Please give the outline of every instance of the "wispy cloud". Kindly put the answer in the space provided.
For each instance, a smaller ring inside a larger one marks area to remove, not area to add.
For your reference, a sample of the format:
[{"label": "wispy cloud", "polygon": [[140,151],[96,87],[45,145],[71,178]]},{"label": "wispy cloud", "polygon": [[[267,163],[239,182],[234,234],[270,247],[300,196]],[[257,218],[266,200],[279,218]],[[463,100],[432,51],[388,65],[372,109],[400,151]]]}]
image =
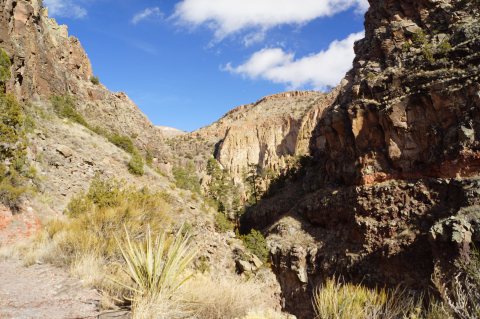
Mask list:
[{"label": "wispy cloud", "polygon": [[232,73],[237,74],[253,79],[263,79],[277,83],[286,84],[289,88],[294,89],[309,86],[321,90],[336,86],[352,66],[352,62],[355,56],[353,48],[354,42],[364,37],[364,33],[360,32],[349,35],[346,39],[333,41],[326,50],[311,55],[296,59],[294,53],[288,53],[280,48],[266,48],[255,53],[244,63],[235,67],[230,63],[223,69]]},{"label": "wispy cloud", "polygon": [[159,7],[154,7],[150,8],[147,8],[142,11],[135,14],[131,20],[131,23],[135,24],[135,25],[142,21],[149,19],[156,18],[162,18],[163,14]]},{"label": "wispy cloud", "polygon": [[75,3],[75,1],[69,0],[44,0],[43,2],[45,7],[47,7],[51,16],[63,17],[77,19],[84,18],[88,14],[87,10],[83,7]]},{"label": "wispy cloud", "polygon": [[368,0],[260,0],[182,0],[176,7],[173,17],[181,24],[196,27],[206,24],[214,33],[217,41],[236,33],[248,30],[252,40],[260,36],[251,36],[256,32],[263,33],[274,27],[287,24],[294,25],[302,25],[318,18],[332,16],[340,12],[353,8],[358,12],[365,12],[368,8]]}]

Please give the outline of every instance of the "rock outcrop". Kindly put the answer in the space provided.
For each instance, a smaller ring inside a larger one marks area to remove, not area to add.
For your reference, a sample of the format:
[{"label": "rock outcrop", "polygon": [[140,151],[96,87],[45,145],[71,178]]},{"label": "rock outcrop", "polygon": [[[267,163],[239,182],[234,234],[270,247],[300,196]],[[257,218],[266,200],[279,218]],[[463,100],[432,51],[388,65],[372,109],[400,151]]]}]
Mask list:
[{"label": "rock outcrop", "polygon": [[297,91],[278,94],[266,97],[254,103],[237,107],[226,114],[219,120],[211,125],[176,139],[171,144],[177,154],[190,152],[187,156],[199,163],[199,167],[204,167],[207,158],[214,156],[223,167],[236,182],[241,184],[249,165],[257,165],[263,170],[271,170],[279,172],[287,168],[291,159],[308,154],[310,138],[317,122],[326,108],[335,98],[338,91],[335,90],[328,94],[317,92],[305,92]]},{"label": "rock outcrop", "polygon": [[109,91],[102,85],[92,83],[91,79],[93,74],[90,62],[78,39],[68,35],[67,26],[58,25],[54,19],[49,18],[47,10],[42,7],[42,0],[0,0],[0,48],[4,49],[11,58],[13,66],[11,71],[12,77],[8,85],[8,90],[15,93],[17,97],[26,101],[48,100],[52,95],[73,95],[78,102],[78,109],[87,119],[93,125],[122,134],[134,137],[137,145],[145,149],[161,149],[163,141],[162,135],[130,99],[123,93],[113,93]]},{"label": "rock outcrop", "polygon": [[346,279],[371,284],[403,284],[422,289],[427,287],[435,267],[447,272],[454,269],[454,261],[468,255],[471,244],[479,240],[479,217],[478,203],[480,167],[480,68],[480,7],[478,1],[443,0],[401,1],[383,1],[371,0],[365,23],[366,37],[355,45],[356,56],[353,67],[342,84],[338,98],[328,108],[318,122],[310,142],[313,163],[306,167],[294,183],[273,197],[265,199],[244,217],[243,225],[246,230],[252,227],[265,229],[269,236],[273,264],[283,288],[286,307],[301,318],[311,318],[310,291],[323,279],[334,274],[344,275]]}]

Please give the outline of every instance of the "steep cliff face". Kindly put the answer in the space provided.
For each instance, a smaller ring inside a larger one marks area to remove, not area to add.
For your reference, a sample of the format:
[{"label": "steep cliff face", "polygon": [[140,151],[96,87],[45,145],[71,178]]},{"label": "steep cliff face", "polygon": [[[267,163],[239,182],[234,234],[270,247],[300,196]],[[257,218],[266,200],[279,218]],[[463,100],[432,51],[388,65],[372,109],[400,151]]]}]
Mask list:
[{"label": "steep cliff face", "polygon": [[[288,166],[288,161],[297,156],[307,155],[309,151],[308,147],[310,138],[315,125],[325,109],[335,99],[337,90],[327,94],[316,92],[303,92],[295,91],[268,96],[252,104],[240,106],[229,112],[218,121],[209,126],[184,136],[177,138],[177,142],[172,143],[178,152],[180,148],[187,148],[195,153],[188,155],[204,166],[205,159],[213,155],[238,184],[243,181],[244,175],[249,165],[258,165],[262,170],[270,169],[279,172]],[[186,141],[187,143],[178,143],[178,141]],[[208,151],[202,154],[201,149]]]},{"label": "steep cliff face", "polygon": [[269,236],[274,268],[283,287],[286,307],[302,318],[310,318],[312,311],[309,301],[311,289],[328,276],[341,273],[348,279],[375,284],[404,284],[419,288],[427,287],[434,267],[447,271],[452,269],[454,261],[467,255],[471,244],[480,240],[480,211],[478,207],[480,165],[480,85],[479,81],[480,15],[478,1],[437,0],[407,1],[373,1],[365,19],[366,37],[357,43],[354,67],[347,75],[338,97],[318,121],[309,145],[315,159],[291,185],[272,198],[265,199],[243,218],[244,228],[265,228]]},{"label": "steep cliff face", "polygon": [[346,183],[368,184],[393,178],[448,177],[468,176],[477,173],[479,168],[479,115],[480,109],[479,58],[480,27],[478,23],[478,1],[445,1],[371,1],[371,8],[366,17],[366,38],[356,45],[355,68],[347,75],[348,84],[337,101],[319,123],[311,144],[317,158],[322,161],[321,183],[341,182]]},{"label": "steep cliff face", "polygon": [[47,9],[42,8],[40,0],[0,0],[0,47],[6,51],[12,60],[12,78],[8,84],[9,91],[13,92],[21,99],[31,101],[46,100],[53,95],[72,95],[77,99],[79,111],[88,119],[90,123],[120,133],[136,137],[136,142],[140,147],[156,149],[161,147],[162,135],[141,112],[133,102],[123,93],[112,93],[103,86],[94,84],[90,81],[93,74],[90,62],[78,39],[68,35],[67,27],[58,25],[55,20],[48,17]]},{"label": "steep cliff face", "polygon": [[250,164],[258,165],[262,168],[280,171],[287,166],[288,157],[308,154],[308,143],[317,120],[334,97],[335,93],[327,95],[311,92],[292,92],[267,97],[254,104],[233,111],[221,120],[220,125],[225,132],[224,138],[219,142],[216,156],[219,161],[235,178],[240,179]]}]

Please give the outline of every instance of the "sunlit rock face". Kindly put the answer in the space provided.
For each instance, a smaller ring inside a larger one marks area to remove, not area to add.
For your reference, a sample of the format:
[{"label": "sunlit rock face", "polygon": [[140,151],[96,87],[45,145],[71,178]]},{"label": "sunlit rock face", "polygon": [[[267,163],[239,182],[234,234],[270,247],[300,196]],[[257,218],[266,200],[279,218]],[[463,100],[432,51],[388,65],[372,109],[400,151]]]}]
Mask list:
[{"label": "sunlit rock face", "polygon": [[72,95],[77,101],[78,109],[87,119],[92,126],[99,126],[105,129],[134,137],[137,145],[142,148],[161,149],[163,137],[160,130],[154,127],[146,117],[130,99],[123,93],[112,93],[101,84],[97,85],[93,84],[91,80],[93,74],[91,64],[80,42],[77,38],[68,35],[67,26],[57,24],[55,20],[48,17],[48,11],[41,7],[41,1],[11,0],[0,0],[0,47],[6,51],[11,58],[13,63],[11,80],[8,85],[9,91],[15,93],[19,99],[34,101],[46,101],[53,95]]}]

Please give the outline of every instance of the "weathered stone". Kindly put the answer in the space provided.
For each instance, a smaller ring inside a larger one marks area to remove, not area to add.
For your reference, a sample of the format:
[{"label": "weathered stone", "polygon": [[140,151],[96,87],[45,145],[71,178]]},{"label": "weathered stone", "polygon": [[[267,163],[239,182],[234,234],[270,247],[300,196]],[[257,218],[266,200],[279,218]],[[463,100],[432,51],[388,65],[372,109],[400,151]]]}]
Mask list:
[{"label": "weathered stone", "polygon": [[68,147],[64,145],[57,145],[56,147],[56,151],[62,155],[63,157],[68,158],[72,157],[73,155],[73,151]]}]

